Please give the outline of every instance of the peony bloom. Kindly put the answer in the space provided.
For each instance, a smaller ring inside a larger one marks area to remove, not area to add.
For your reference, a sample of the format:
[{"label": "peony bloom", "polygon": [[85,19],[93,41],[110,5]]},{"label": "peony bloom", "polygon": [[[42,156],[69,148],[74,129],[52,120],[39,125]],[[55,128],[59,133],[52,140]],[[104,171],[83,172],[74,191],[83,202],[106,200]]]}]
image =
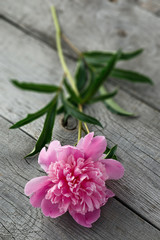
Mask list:
[{"label": "peony bloom", "polygon": [[114,193],[105,186],[105,181],[109,179],[118,179],[122,177],[124,173],[124,169],[121,163],[112,159],[104,159],[103,154],[107,145],[105,137],[101,136],[93,137],[94,133],[90,133],[83,138],[82,137],[76,147],[70,146],[61,146],[59,141],[54,141],[50,143],[48,150],[44,148],[41,151],[39,157],[38,162],[47,174],[47,176],[38,177],[31,180],[25,185],[25,195],[30,196],[31,194],[30,202],[34,208],[41,208],[44,215],[55,218],[63,214],[68,211],[75,221],[81,225],[87,227],[91,227],[94,222],[100,217],[100,207],[104,205],[108,200],[109,198],[114,196]]}]

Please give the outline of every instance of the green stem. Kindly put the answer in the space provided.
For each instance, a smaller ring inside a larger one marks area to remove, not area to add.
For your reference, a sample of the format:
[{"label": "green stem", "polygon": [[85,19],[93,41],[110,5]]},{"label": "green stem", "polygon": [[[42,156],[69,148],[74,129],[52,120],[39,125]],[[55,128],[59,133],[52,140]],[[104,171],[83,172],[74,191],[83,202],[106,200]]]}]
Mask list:
[{"label": "green stem", "polygon": [[75,82],[66,64],[63,53],[61,43],[61,32],[57,16],[56,11],[54,6],[52,6],[51,9],[52,15],[54,22],[56,30],[56,42],[58,53],[62,67],[64,71],[64,73],[70,82],[71,85],[73,89],[77,96],[78,95],[79,97],[79,93],[77,88],[75,84]]},{"label": "green stem", "polygon": [[95,68],[86,62],[82,52],[74,45],[73,44],[65,34],[62,34],[62,37],[63,39],[66,43],[73,51],[78,57],[79,58],[81,59],[82,58],[85,63],[88,67],[89,68],[93,71],[95,72],[97,70]]},{"label": "green stem", "polygon": [[[78,139],[77,144],[81,138],[82,128],[82,121],[79,120],[78,123]],[[82,106],[80,103],[78,106],[80,112],[82,112]]]},{"label": "green stem", "polygon": [[[70,83],[76,95],[79,96],[79,93],[75,83],[74,79],[71,74],[69,70],[65,61],[62,49],[61,42],[61,36],[63,36],[64,39],[76,53],[78,55],[82,57],[84,55],[70,43],[66,36],[62,35],[61,33],[61,32],[57,16],[56,11],[54,6],[52,6],[51,9],[52,15],[56,30],[56,43],[59,57],[62,67],[64,71],[64,75],[66,76]],[[80,139],[81,138],[82,128],[82,121],[78,121],[78,143]],[[89,133],[89,130],[86,123],[84,123],[84,125],[88,133]],[[79,103],[78,107],[81,112],[82,112],[82,105],[80,104]]]},{"label": "green stem", "polygon": [[[72,43],[67,37],[67,35],[66,37],[63,33],[62,36],[64,40],[72,50],[76,53],[78,57],[83,59],[85,61],[85,59],[82,52],[76,47],[72,44]],[[83,122],[84,125],[87,133],[90,133],[89,129],[87,125],[87,123]],[[87,64],[89,68],[91,68],[93,67],[89,65],[85,62]],[[82,126],[81,126],[82,128],[84,127]],[[82,109],[82,106],[81,107]]]},{"label": "green stem", "polygon": [[90,133],[89,128],[88,129],[87,123],[84,122],[84,125],[86,129],[87,133]]},{"label": "green stem", "polygon": [[78,124],[78,135],[77,144],[81,138],[82,127],[82,123],[79,119]]},{"label": "green stem", "polygon": [[73,45],[72,43],[65,34],[63,34],[61,35],[63,39],[71,49],[75,52],[77,56],[81,58],[82,57],[83,57],[82,51],[81,53],[78,48]]}]

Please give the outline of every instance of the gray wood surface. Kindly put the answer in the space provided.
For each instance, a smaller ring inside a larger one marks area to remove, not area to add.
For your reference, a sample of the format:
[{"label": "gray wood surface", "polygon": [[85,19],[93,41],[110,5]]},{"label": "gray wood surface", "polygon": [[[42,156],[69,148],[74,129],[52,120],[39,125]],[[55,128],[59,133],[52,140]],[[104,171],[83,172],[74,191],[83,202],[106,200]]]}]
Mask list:
[{"label": "gray wood surface", "polygon": [[155,84],[152,88],[144,85],[134,84],[130,84],[125,81],[120,80],[118,83],[123,89],[147,103],[160,111],[160,98],[159,94],[160,90],[159,78],[160,72],[160,68],[158,67],[160,60],[160,46],[159,42],[160,36],[160,20],[159,15],[160,9],[160,5],[159,1],[143,0],[139,1],[129,0],[130,1],[122,0],[114,1],[102,0],[98,1],[94,0],[63,0],[63,4],[58,0],[38,0],[34,1],[20,0],[15,0],[13,5],[12,0],[0,1],[0,14],[6,17],[23,28],[28,32],[48,43],[55,48],[54,35],[54,28],[49,6],[54,3],[58,10],[58,13],[61,24],[64,31],[74,44],[82,50],[116,50],[120,48],[126,50],[134,50],[141,47],[145,49],[144,53],[138,58],[132,61],[119,64],[123,67],[139,71],[146,74],[152,78]]},{"label": "gray wood surface", "polygon": [[[104,134],[108,140],[109,147],[117,143],[119,147],[117,153],[126,170],[124,178],[117,182],[109,181],[108,186],[113,189],[117,197],[109,202],[103,209],[101,218],[91,231],[80,227],[67,215],[54,220],[43,217],[40,210],[33,209],[29,204],[28,198],[24,196],[23,189],[26,182],[33,177],[43,174],[37,163],[37,157],[25,162],[22,157],[31,150],[36,139],[39,135],[43,122],[43,118],[18,130],[8,130],[9,122],[16,122],[29,112],[33,112],[46,104],[52,96],[20,91],[13,87],[8,80],[14,78],[24,81],[57,83],[61,80],[62,72],[57,55],[55,51],[54,30],[47,3],[37,0],[33,2],[16,0],[13,5],[10,0],[0,1],[0,12],[3,16],[0,20],[0,70],[1,74],[0,85],[0,100],[1,104],[0,113],[3,118],[0,122],[2,148],[0,148],[2,165],[1,176],[2,182],[0,215],[2,228],[0,235],[3,239],[46,239],[69,239],[69,235],[73,239],[119,239],[160,239],[160,234],[157,229],[160,225],[160,191],[159,183],[160,141],[159,132],[160,128],[159,97],[160,86],[158,76],[160,75],[159,68],[159,20],[153,9],[144,7],[144,4],[151,4],[147,1],[141,1],[136,5],[130,0],[126,5],[124,1],[110,2],[101,0],[99,5],[96,1],[70,1],[64,0],[62,5],[58,1],[54,1],[58,9],[59,16],[64,30],[73,42],[81,49],[116,49],[120,46],[125,46],[125,50],[140,47],[142,42],[148,50],[140,58],[129,63],[128,68],[139,69],[152,77],[155,82],[154,87],[136,85],[133,87],[125,82],[121,82],[121,89],[118,96],[117,101],[128,110],[136,112],[141,117],[134,119],[130,119],[111,114],[102,104],[95,105],[85,111],[95,116],[102,122],[104,129],[89,127],[97,134]],[[70,130],[65,129],[61,123],[63,115],[57,116],[54,132],[54,139],[58,139],[64,144],[74,144],[77,136],[76,122],[71,122]],[[117,23],[125,27],[130,34],[122,37],[115,31],[119,30]],[[67,63],[72,71],[75,66],[74,61],[67,57]],[[115,24],[113,28],[105,23],[105,19]],[[112,81],[109,85],[111,89],[118,82]],[[151,40],[147,34],[155,36]],[[66,55],[71,55],[66,47]],[[71,21],[66,21],[69,15]],[[120,21],[115,20],[119,15]],[[145,98],[142,102],[142,93]],[[154,3],[158,6],[158,1]],[[121,15],[124,10],[124,16]]]},{"label": "gray wood surface", "polygon": [[[56,219],[52,219],[44,217],[39,209],[34,209],[29,203],[29,199],[24,195],[23,191],[25,183],[32,177],[43,175],[37,163],[37,159],[35,158],[29,161],[23,160],[23,157],[35,143],[36,142],[20,130],[11,131],[8,129],[11,124],[0,117],[0,125],[1,129],[0,134],[2,148],[0,150],[1,159],[0,160],[1,167],[0,184],[0,199],[1,224],[0,237],[7,240],[12,238],[17,240],[28,239],[35,240],[54,239],[61,240],[69,239],[73,240],[78,239],[82,240],[93,239],[99,240],[104,239],[113,239],[120,240],[124,239],[131,240],[135,239],[140,240],[142,239],[151,240],[159,239],[160,235],[158,230],[154,228],[130,210],[114,199],[110,200],[102,209],[101,217],[91,229],[87,229],[78,225],[68,214],[66,214]],[[27,141],[29,144],[25,145]]]}]

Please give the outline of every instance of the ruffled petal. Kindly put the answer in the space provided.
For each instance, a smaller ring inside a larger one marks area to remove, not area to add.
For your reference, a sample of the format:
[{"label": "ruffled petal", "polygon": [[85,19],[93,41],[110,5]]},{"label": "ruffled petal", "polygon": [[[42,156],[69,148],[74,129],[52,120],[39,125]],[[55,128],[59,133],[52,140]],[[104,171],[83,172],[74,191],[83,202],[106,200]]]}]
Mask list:
[{"label": "ruffled petal", "polygon": [[85,227],[90,228],[92,227],[92,223],[93,223],[98,220],[98,219],[100,216],[100,209],[97,209],[91,212],[88,212],[84,215],[83,215],[72,210],[69,211],[70,214],[77,223]]},{"label": "ruffled petal", "polygon": [[50,183],[52,182],[49,180],[48,176],[41,176],[43,177],[39,177],[31,179],[25,186],[25,187],[24,191],[25,195],[29,196],[30,195],[37,191],[46,186]]},{"label": "ruffled petal", "polygon": [[57,148],[57,153],[58,159],[62,160],[60,161],[65,161],[69,156],[73,155],[75,159],[81,158],[85,157],[84,156],[83,152],[78,149],[76,148],[78,147],[69,146],[71,145],[67,145],[62,147],[58,149]]},{"label": "ruffled petal", "polygon": [[48,150],[46,150],[45,146],[41,151],[38,158],[38,162],[43,170],[47,172],[48,168],[52,161],[53,162],[57,161],[57,158],[56,149],[61,147],[61,146],[60,142],[56,140],[57,141],[52,141],[49,145]]},{"label": "ruffled petal", "polygon": [[86,147],[87,149],[90,144],[93,138],[94,134],[94,132],[92,132],[88,134],[83,138],[83,136],[79,141],[77,145],[77,148],[84,150]]},{"label": "ruffled petal", "polygon": [[44,199],[43,199],[41,204],[41,208],[44,215],[46,216],[50,216],[51,218],[55,218],[59,216],[60,216],[65,213],[64,211],[60,211],[58,207],[58,204],[52,204],[50,200]]},{"label": "ruffled petal", "polygon": [[119,162],[115,160],[111,159],[101,159],[103,160],[99,160],[105,165],[107,175],[108,177],[108,179],[113,179],[117,180],[123,177],[124,173],[124,169],[123,165]]},{"label": "ruffled petal", "polygon": [[93,161],[95,161],[99,159],[102,155],[105,150],[106,150],[107,142],[104,136],[99,136],[93,137],[94,133],[93,132],[88,134],[83,138],[82,137],[77,145],[77,149],[78,148],[84,152],[86,158],[92,158]]}]

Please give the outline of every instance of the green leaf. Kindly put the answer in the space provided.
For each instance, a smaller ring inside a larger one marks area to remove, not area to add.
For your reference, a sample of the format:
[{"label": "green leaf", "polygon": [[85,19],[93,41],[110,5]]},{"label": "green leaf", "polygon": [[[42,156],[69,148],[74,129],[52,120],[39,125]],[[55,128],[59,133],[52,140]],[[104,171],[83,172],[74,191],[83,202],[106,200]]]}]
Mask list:
[{"label": "green leaf", "polygon": [[109,110],[113,113],[114,113],[124,116],[130,116],[135,117],[135,114],[127,111],[118,105],[114,100],[110,99],[105,101],[104,102],[104,103],[108,109]]},{"label": "green leaf", "polygon": [[62,104],[57,110],[57,115],[60,114],[64,112],[64,108]]},{"label": "green leaf", "polygon": [[92,117],[81,112],[66,99],[64,97],[62,93],[61,92],[62,102],[65,109],[68,114],[69,115],[70,115],[81,121],[89,123],[100,126],[102,127],[101,123],[96,119]]},{"label": "green leaf", "polygon": [[95,78],[90,86],[89,86],[85,96],[83,99],[83,103],[84,103],[91,99],[92,96],[96,93],[99,88],[110,74],[112,71],[119,57],[120,53],[121,52],[118,52],[110,58],[107,64],[102,70]]},{"label": "green leaf", "polygon": [[118,92],[118,89],[114,90],[113,92],[101,95],[97,97],[91,99],[88,103],[91,104],[89,103],[94,103],[98,101],[103,101],[110,98],[114,97]]},{"label": "green leaf", "polygon": [[48,110],[47,113],[43,128],[40,137],[38,139],[36,144],[32,152],[25,157],[30,157],[34,155],[40,151],[45,145],[51,141],[53,128],[56,114],[57,102],[57,95],[52,103],[52,104]]},{"label": "green leaf", "polygon": [[[136,116],[132,113],[125,110],[117,104],[114,100],[110,99],[106,100],[105,99],[104,103],[107,108],[112,112],[120,115],[126,116],[130,116],[134,117]],[[107,90],[102,86],[100,89],[100,93],[103,94],[107,94]]]},{"label": "green leaf", "polygon": [[132,71],[122,69],[118,69],[116,68],[111,72],[111,76],[118,79],[122,79],[127,80],[133,82],[144,83],[148,83],[152,85],[153,85],[153,84],[152,80],[148,77],[139,73]]},{"label": "green leaf", "polygon": [[119,60],[129,60],[136,57],[142,53],[144,49],[140,48],[142,49],[139,49],[135,51],[129,52],[125,52],[127,53],[122,52]]},{"label": "green leaf", "polygon": [[113,53],[106,52],[93,51],[91,52],[87,52],[83,53],[85,60],[88,64],[95,66],[103,65],[105,64],[106,66],[106,64],[110,58],[115,54]]},{"label": "green leaf", "polygon": [[46,113],[51,105],[52,105],[53,101],[53,100],[52,98],[51,102],[48,103],[45,107],[34,113],[30,114],[27,115],[27,117],[19,121],[10,127],[10,129],[20,128],[21,127],[37,119]]},{"label": "green leaf", "polygon": [[[89,90],[91,85],[93,84],[96,77],[98,75],[96,71],[95,70],[95,69],[90,68],[89,67],[87,72],[88,74],[88,78],[87,83],[85,87],[81,93],[81,98],[84,99],[87,94],[88,94],[88,90]],[[83,102],[84,100],[82,100],[82,104]],[[101,69],[102,71],[102,68]]]},{"label": "green leaf", "polygon": [[[57,110],[57,114],[61,114],[61,113],[65,112],[64,106],[62,104]],[[68,102],[70,102],[72,105],[77,106],[77,104],[75,104],[75,102],[71,99],[73,98],[69,97],[67,98]]]},{"label": "green leaf", "polygon": [[80,97],[76,95],[76,94],[67,82],[65,78],[64,80],[64,84],[66,88],[66,89],[70,95],[70,97],[71,97],[74,102],[75,100],[75,103],[80,103],[81,101]]},{"label": "green leaf", "polygon": [[80,91],[80,94],[86,85],[88,79],[87,75],[87,71],[86,67],[87,68],[83,60],[79,60],[77,66],[75,75],[76,85],[78,89],[79,93]]},{"label": "green leaf", "polygon": [[115,154],[117,149],[117,145],[115,145],[115,146],[111,148],[112,149],[107,148],[105,153],[106,153],[105,159],[112,159],[110,158],[115,159],[117,159]]},{"label": "green leaf", "polygon": [[39,92],[44,93],[52,93],[60,90],[60,88],[54,85],[40,84],[36,83],[32,83],[20,82],[16,80],[11,80],[12,84],[21,89],[26,90]]},{"label": "green leaf", "polygon": [[[116,53],[112,52],[105,52],[97,51],[93,51],[91,52],[84,52],[83,54],[87,63],[94,66],[104,65],[105,64],[106,66],[107,61]],[[138,49],[138,50],[131,52],[125,52],[127,53],[121,52],[121,54],[119,58],[119,60],[129,60],[133,58],[138,56],[139,55],[143,52],[143,49]]]},{"label": "green leaf", "polygon": [[63,122],[63,126],[66,125],[69,115],[68,113],[64,113]]}]

